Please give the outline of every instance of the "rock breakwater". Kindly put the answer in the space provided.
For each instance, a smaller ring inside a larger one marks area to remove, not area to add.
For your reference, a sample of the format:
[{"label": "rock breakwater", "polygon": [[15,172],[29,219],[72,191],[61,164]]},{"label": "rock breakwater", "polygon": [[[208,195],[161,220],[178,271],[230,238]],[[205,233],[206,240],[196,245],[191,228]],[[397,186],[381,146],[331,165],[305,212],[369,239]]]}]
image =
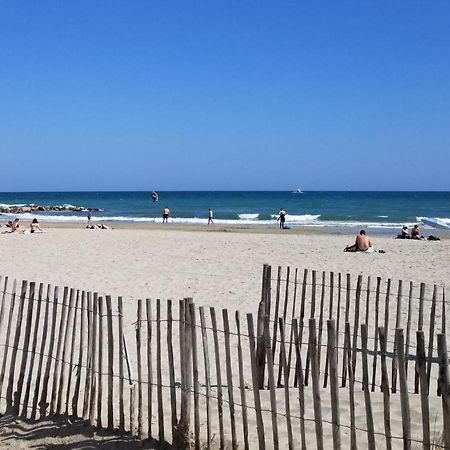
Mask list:
[{"label": "rock breakwater", "polygon": [[72,212],[95,211],[102,211],[98,208],[86,208],[78,206],[68,205],[54,206],[30,204],[28,205],[0,205],[0,213],[9,214],[17,214],[37,212]]}]

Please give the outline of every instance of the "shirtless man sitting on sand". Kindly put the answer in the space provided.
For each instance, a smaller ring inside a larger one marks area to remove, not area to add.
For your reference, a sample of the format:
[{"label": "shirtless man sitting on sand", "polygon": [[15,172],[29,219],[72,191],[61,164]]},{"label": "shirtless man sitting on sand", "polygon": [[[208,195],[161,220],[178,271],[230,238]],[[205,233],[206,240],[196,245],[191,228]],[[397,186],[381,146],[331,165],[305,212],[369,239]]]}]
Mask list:
[{"label": "shirtless man sitting on sand", "polygon": [[372,244],[370,240],[366,234],[364,230],[361,230],[359,235],[356,238],[356,239],[355,243],[358,249],[358,251],[365,252],[371,248],[372,248]]}]

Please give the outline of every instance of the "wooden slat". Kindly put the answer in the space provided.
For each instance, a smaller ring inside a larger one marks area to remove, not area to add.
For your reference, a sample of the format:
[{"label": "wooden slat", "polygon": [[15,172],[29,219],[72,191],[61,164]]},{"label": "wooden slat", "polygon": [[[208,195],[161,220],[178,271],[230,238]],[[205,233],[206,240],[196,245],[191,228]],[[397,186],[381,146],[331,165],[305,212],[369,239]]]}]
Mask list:
[{"label": "wooden slat", "polygon": [[321,401],[319,381],[319,372],[317,350],[316,319],[310,317],[309,322],[309,350],[311,361],[311,373],[313,389],[313,399],[315,423],[316,439],[318,450],[323,450],[324,446],[323,437],[322,412],[321,405]]},{"label": "wooden slat", "polygon": [[106,298],[107,329],[108,339],[108,380],[107,403],[107,413],[108,429],[113,431],[114,427],[114,388],[113,384],[114,368],[114,349],[113,328],[112,307],[111,296],[107,295]]},{"label": "wooden slat", "polygon": [[13,390],[16,368],[17,353],[18,349],[22,325],[23,317],[23,311],[26,294],[27,290],[28,282],[26,281],[22,281],[21,292],[19,300],[18,311],[16,321],[16,327],[13,344],[11,355],[10,368],[9,372],[8,383],[6,393],[6,402],[7,412],[12,412],[16,414],[18,413],[17,407],[13,411]]},{"label": "wooden slat", "polygon": [[[213,332],[214,346],[215,359],[216,377],[218,410],[219,430],[220,448],[224,448],[225,442],[223,420],[223,405],[222,382],[221,372],[220,355],[218,338],[217,329],[217,324],[215,311],[214,307],[210,307],[210,314]],[[255,362],[256,364],[256,358],[253,354]],[[256,370],[255,374],[258,376],[258,372]],[[256,389],[260,390],[259,389],[259,383]]]},{"label": "wooden slat", "polygon": [[50,332],[48,353],[48,357],[46,363],[42,386],[42,390],[40,399],[39,403],[40,411],[40,416],[43,417],[45,416],[48,405],[47,398],[48,387],[50,375],[51,366],[53,361],[53,352],[55,345],[55,340],[57,317],[57,310],[59,294],[59,289],[56,285],[53,292],[52,309],[52,319],[50,328]]},{"label": "wooden slat", "polygon": [[2,395],[3,389],[3,384],[5,375],[6,367],[10,345],[10,339],[11,331],[13,324],[14,311],[15,307],[16,299],[16,294],[17,282],[18,281],[14,280],[12,290],[9,311],[8,318],[8,322],[5,340],[5,345],[3,354],[1,370],[0,375],[0,395]]},{"label": "wooden slat", "polygon": [[433,349],[435,329],[436,315],[437,291],[437,285],[434,285],[432,299],[432,303],[430,312],[429,331],[429,341],[428,352],[427,357],[428,355],[427,370],[427,384],[429,389],[430,384],[430,380],[432,365]]},{"label": "wooden slat", "polygon": [[404,340],[403,329],[396,329],[396,343],[400,384],[400,393],[402,417],[403,443],[404,450],[411,448],[411,429],[410,410],[405,366],[404,345]]},{"label": "wooden slat", "polygon": [[[172,336],[173,328],[172,301],[168,299],[167,304],[167,337],[168,359],[169,374],[170,392],[171,413],[172,441],[175,437],[177,432],[177,401],[176,397],[175,374],[175,367]],[[151,337],[151,329],[149,329],[148,333]],[[151,373],[150,369],[151,367],[149,365],[149,374]],[[148,402],[151,403],[151,395]],[[149,348],[151,349],[150,341],[149,343]],[[151,361],[151,353],[149,358]]]},{"label": "wooden slat", "polygon": [[347,355],[346,359],[349,381],[349,389],[348,387],[349,395],[350,421],[350,446],[351,450],[356,450],[357,446],[356,441],[356,427],[355,410],[354,387],[354,375],[352,370],[351,357],[351,344],[350,323],[346,321],[345,326],[345,339],[344,348]]},{"label": "wooden slat", "polygon": [[141,334],[142,320],[142,300],[138,298],[137,314],[137,318],[135,330],[135,334],[137,354],[137,373],[138,377],[137,392],[138,397],[137,412],[137,434],[139,439],[141,439],[143,434],[143,405],[142,382],[142,338]]},{"label": "wooden slat", "polygon": [[[398,284],[397,301],[396,312],[396,316],[395,329],[400,328],[401,324],[401,312],[402,290],[402,281],[399,279]],[[395,355],[396,353],[394,348],[394,356],[392,362],[392,383],[391,381],[392,389],[393,394],[396,392],[397,378],[397,360]]]},{"label": "wooden slat", "polygon": [[66,378],[67,367],[68,363],[67,358],[68,353],[70,344],[69,335],[71,328],[71,324],[74,313],[75,290],[70,288],[69,303],[67,309],[66,319],[63,325],[64,331],[64,338],[62,348],[62,354],[61,359],[59,381],[57,398],[55,414],[59,414],[63,413],[62,409],[63,397],[63,392],[64,388],[70,389],[67,385]]},{"label": "wooden slat", "polygon": [[184,382],[185,394],[182,398],[181,405],[181,411],[180,428],[182,432],[182,438],[185,446],[189,445],[190,439],[190,419],[191,399],[192,367],[191,362],[192,342],[190,338],[191,334],[191,323],[189,311],[189,305],[193,300],[190,298],[186,298],[185,301],[184,311],[185,317],[185,324],[183,340],[183,345],[185,357],[184,358],[185,384]]},{"label": "wooden slat", "polygon": [[[233,384],[232,361],[231,357],[230,336],[230,331],[228,313],[227,309],[222,309],[222,315],[224,328],[225,346],[226,369],[227,381],[228,398],[230,418],[231,432],[231,441],[232,449],[235,450],[237,449],[236,429],[235,418],[235,409],[233,391]],[[270,349],[270,341],[269,343],[269,351]],[[268,323],[267,328],[268,330]],[[194,339],[193,344],[194,346]]]},{"label": "wooden slat", "polygon": [[[328,320],[331,320],[333,316],[334,289],[334,272],[330,272],[330,288],[329,297],[328,316]],[[330,358],[329,346],[328,346],[326,354],[326,363],[325,368],[323,388],[327,387],[328,380],[329,366],[329,356]],[[335,346],[336,337],[337,336],[335,336],[333,341]],[[336,329],[334,324],[334,331],[336,334]]]},{"label": "wooden slat", "polygon": [[280,338],[281,362],[283,366],[284,380],[285,406],[285,414],[287,431],[288,439],[288,446],[289,450],[293,450],[294,447],[293,442],[293,437],[291,419],[290,406],[289,379],[287,369],[287,361],[285,345],[285,336],[284,323],[280,317],[279,321],[280,329]]},{"label": "wooden slat", "polygon": [[247,314],[247,321],[249,340],[249,349],[252,372],[252,380],[254,400],[256,418],[256,422],[258,438],[258,446],[259,450],[265,450],[265,440],[264,425],[262,417],[261,404],[259,389],[257,367],[256,368],[255,345],[255,338],[254,329],[253,318],[252,314]]},{"label": "wooden slat", "polygon": [[365,406],[366,417],[367,431],[368,445],[368,449],[375,450],[376,446],[375,440],[372,408],[370,396],[367,354],[368,353],[367,346],[368,335],[367,324],[361,324],[361,339],[362,355],[363,377],[363,383]]},{"label": "wooden slat", "polygon": [[297,268],[295,269],[294,286],[293,303],[291,317],[290,335],[289,344],[289,351],[287,363],[287,370],[288,380],[289,382],[292,357],[293,345],[293,334],[292,321],[294,320],[296,311],[297,287],[298,289],[298,270]]},{"label": "wooden slat", "polygon": [[98,294],[94,292],[93,299],[92,326],[92,333],[91,340],[92,344],[91,359],[92,361],[90,373],[91,374],[90,379],[91,383],[90,387],[89,412],[89,423],[94,426],[96,422],[95,415],[96,396],[97,380],[96,374],[98,370],[98,357],[97,355],[98,341],[97,337],[98,333],[97,329],[98,321]]},{"label": "wooden slat", "polygon": [[[314,318],[315,314],[316,292],[316,286],[317,282],[316,281],[317,273],[314,269],[312,272],[312,287],[311,298],[310,315],[310,319]],[[305,386],[308,386],[309,379],[310,363],[310,357],[311,359],[309,342],[308,340],[307,354],[306,359],[304,379]]]},{"label": "wooden slat", "polygon": [[425,450],[431,448],[430,431],[429,397],[429,388],[426,371],[425,339],[423,330],[418,330],[416,333],[416,357],[419,376],[421,402],[423,447]]},{"label": "wooden slat", "polygon": [[26,417],[28,410],[28,405],[30,398],[31,385],[33,377],[34,369],[34,363],[36,355],[36,351],[38,340],[38,332],[42,324],[40,320],[40,316],[43,298],[43,284],[41,283],[39,284],[38,293],[37,306],[33,305],[33,310],[35,306],[36,306],[36,310],[34,322],[34,326],[33,335],[30,354],[29,357],[28,372],[27,381],[25,387],[25,392],[23,402],[22,412],[22,416]]},{"label": "wooden slat", "polygon": [[[36,419],[39,396],[43,366],[44,354],[47,338],[50,304],[50,298],[51,286],[47,285],[46,295],[45,302],[45,308],[41,340],[39,352],[39,358],[34,391],[33,396],[31,416],[31,421]],[[39,326],[42,325],[38,322]],[[1,394],[1,388],[0,391]]]},{"label": "wooden slat", "polygon": [[[307,287],[308,269],[304,269],[302,284],[302,289],[300,311],[299,324],[299,328],[297,331],[299,335],[298,345],[301,352],[303,341],[303,337],[304,321],[306,301]],[[294,387],[296,387],[300,376],[299,372],[299,368],[296,363],[296,372],[295,376]],[[302,372],[301,376],[303,381],[305,379]],[[295,335],[294,338],[295,340]],[[297,359],[298,362],[298,358]]]},{"label": "wooden slat", "polygon": [[[267,365],[268,381],[268,385],[270,393],[270,408],[271,412],[272,434],[273,439],[272,442],[272,446],[274,450],[280,449],[279,448],[278,423],[277,418],[277,406],[276,389],[274,371],[273,357],[271,349],[271,343],[269,331],[269,316],[266,314],[265,319],[264,336],[266,345]],[[282,319],[278,322],[282,324]]]},{"label": "wooden slat", "polygon": [[[371,391],[374,392],[376,383],[377,362],[378,344],[378,332],[377,332],[379,325],[379,309],[380,295],[381,277],[377,277],[377,281],[375,299],[375,305],[374,328],[374,345],[373,350],[374,354],[373,361],[372,374]],[[387,333],[387,330],[384,331]]]},{"label": "wooden slat", "polygon": [[[418,327],[418,331],[423,330],[423,326],[424,306],[424,301],[425,291],[426,287],[424,283],[420,283],[419,302],[419,312]],[[414,393],[418,393],[419,391],[419,376],[418,371],[417,362],[416,360],[415,367],[414,389]]]},{"label": "wooden slat", "polygon": [[[192,356],[192,377],[194,404],[194,429],[195,449],[200,450],[200,420],[199,387],[199,371],[198,366],[197,343],[196,316],[196,309],[194,303],[190,303],[189,307],[190,309],[191,333],[190,340],[191,338]],[[231,414],[231,409],[233,412],[232,418],[234,426],[234,402],[230,408],[230,416]],[[228,366],[227,368],[227,375],[228,373]]]},{"label": "wooden slat", "polygon": [[[345,317],[345,324],[349,322],[350,306],[351,284],[351,277],[348,272],[346,275],[346,294]],[[342,379],[341,386],[344,387],[346,386],[348,364],[347,358],[349,354],[351,359],[351,352],[349,353],[344,347],[343,351],[342,366]],[[349,341],[348,346],[350,348],[352,343]]]},{"label": "wooden slat", "polygon": [[[411,324],[412,302],[413,293],[414,285],[412,281],[411,281],[409,285],[408,305],[407,320],[406,325],[407,323],[406,335],[405,354],[409,356],[410,340]],[[409,361],[408,359],[405,363],[406,376],[407,374],[408,376],[408,367]]]},{"label": "wooden slat", "polygon": [[448,357],[446,340],[446,336],[443,334],[438,334],[437,338],[439,365],[439,382],[441,394],[444,430],[443,437],[445,448],[450,448],[450,387],[448,363]]},{"label": "wooden slat", "polygon": [[[164,406],[162,392],[162,361],[161,338],[161,303],[160,299],[156,299],[156,337],[157,351],[156,356],[157,368],[157,389],[158,411],[158,437],[160,442],[165,442],[164,414]],[[189,313],[188,309],[184,312],[186,312],[186,317],[188,317]],[[186,339],[189,340],[189,336],[187,334]]]},{"label": "wooden slat", "polygon": [[304,386],[303,371],[301,354],[300,343],[300,339],[297,320],[294,320],[292,325],[294,329],[294,339],[296,352],[296,356],[297,362],[296,367],[298,367],[298,393],[300,413],[300,424],[301,446],[302,450],[306,450],[306,445],[305,416],[305,409]]},{"label": "wooden slat", "polygon": [[318,335],[318,363],[319,370],[320,372],[321,363],[320,365],[321,359],[322,338],[323,328],[323,323],[324,305],[326,286],[326,274],[323,270],[322,274],[321,295],[319,312]]},{"label": "wooden slat", "polygon": [[330,391],[332,415],[332,423],[333,445],[334,450],[339,450],[341,447],[340,424],[339,392],[338,387],[338,373],[337,360],[336,337],[335,321],[331,319],[327,319],[327,336],[328,356],[327,361],[329,361],[330,375]]},{"label": "wooden slat", "polygon": [[275,355],[276,348],[277,342],[278,320],[277,319],[279,315],[280,290],[281,288],[281,267],[279,266],[278,265],[277,274],[276,296],[275,303],[274,318],[273,322],[272,347],[272,355]]},{"label": "wooden slat", "polygon": [[124,340],[123,331],[123,304],[122,297],[118,297],[118,303],[117,301],[118,311],[118,333],[119,355],[119,390],[118,394],[119,400],[119,432],[124,434],[125,430],[124,393],[124,370],[123,361],[124,357],[123,338]]},{"label": "wooden slat", "polygon": [[77,363],[76,380],[74,389],[74,393],[72,399],[72,414],[74,417],[78,417],[78,406],[79,392],[81,384],[82,372],[83,361],[84,345],[84,340],[86,331],[85,316],[87,312],[86,309],[86,293],[87,292],[83,291],[81,297],[80,322],[78,362]]},{"label": "wooden slat", "polygon": [[69,403],[70,395],[72,384],[72,377],[74,366],[75,350],[75,338],[77,327],[77,319],[79,307],[80,299],[80,292],[81,291],[77,290],[76,301],[74,306],[72,315],[73,319],[70,326],[71,330],[71,336],[68,344],[69,348],[68,353],[70,353],[68,368],[68,375],[66,396],[65,405],[65,415],[69,415]]},{"label": "wooden slat", "polygon": [[83,405],[82,418],[88,421],[89,417],[90,395],[91,384],[92,366],[92,342],[93,320],[93,312],[92,293],[87,291],[87,352],[86,359],[85,382],[83,400]]},{"label": "wooden slat", "polygon": [[59,324],[58,337],[56,342],[57,348],[56,347],[55,365],[53,373],[52,385],[50,403],[50,415],[54,415],[57,410],[58,377],[58,375],[61,371],[62,361],[62,357],[64,338],[64,333],[66,321],[66,317],[68,314],[68,299],[69,291],[68,287],[64,287]]},{"label": "wooden slat", "polygon": [[102,418],[103,396],[103,385],[102,381],[103,375],[103,351],[104,345],[103,340],[103,297],[100,296],[98,299],[98,357],[97,390],[97,402],[96,423],[98,428],[102,428],[103,424]]},{"label": "wooden slat", "polygon": [[378,330],[380,344],[381,358],[381,388],[383,395],[383,407],[384,425],[386,445],[386,450],[391,450],[392,448],[391,428],[390,411],[390,392],[386,359],[387,346],[386,341],[386,336],[384,327],[379,327]]},{"label": "wooden slat", "polygon": [[[206,415],[207,440],[205,444],[207,450],[211,448],[212,435],[211,432],[211,383],[210,364],[209,351],[208,340],[205,317],[204,311],[204,307],[199,307],[201,326],[202,336],[203,352],[204,362],[205,384]],[[242,363],[241,359],[240,361],[241,365]],[[244,393],[244,399],[245,397],[245,391]]]},{"label": "wooden slat", "polygon": [[356,295],[355,299],[354,312],[353,340],[352,343],[352,369],[354,375],[356,370],[357,356],[357,343],[359,326],[360,312],[360,303],[362,288],[362,275],[359,275],[357,279]]},{"label": "wooden slat", "polygon": [[[238,358],[239,374],[240,394],[242,413],[242,421],[244,445],[244,450],[249,450],[248,431],[247,402],[246,400],[245,383],[243,365],[243,359],[241,337],[240,318],[239,311],[235,311],[235,317],[238,339]],[[210,431],[209,414],[209,395],[210,389],[209,380],[209,357],[207,357],[207,340],[206,343],[205,366],[206,387],[207,407],[207,427]],[[208,432],[208,448],[209,450],[210,436],[210,432]],[[202,332],[204,327],[202,321]],[[206,370],[207,366],[208,370]]]}]

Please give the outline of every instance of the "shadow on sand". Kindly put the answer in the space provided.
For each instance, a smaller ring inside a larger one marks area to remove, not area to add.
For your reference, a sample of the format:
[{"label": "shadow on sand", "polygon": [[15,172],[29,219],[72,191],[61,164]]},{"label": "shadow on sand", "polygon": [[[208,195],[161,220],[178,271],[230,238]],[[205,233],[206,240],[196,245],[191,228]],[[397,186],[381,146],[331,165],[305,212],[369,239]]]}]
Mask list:
[{"label": "shadow on sand", "polygon": [[68,417],[48,418],[38,421],[33,421],[22,419],[7,414],[0,417],[0,449],[8,448],[15,449],[56,449],[60,450],[77,449],[83,450],[94,449],[117,450],[122,449],[126,450],[139,449],[161,449],[174,450],[174,447],[167,444],[162,444],[158,441],[139,441],[130,436],[116,433],[86,425],[83,421],[77,420],[73,421]]}]

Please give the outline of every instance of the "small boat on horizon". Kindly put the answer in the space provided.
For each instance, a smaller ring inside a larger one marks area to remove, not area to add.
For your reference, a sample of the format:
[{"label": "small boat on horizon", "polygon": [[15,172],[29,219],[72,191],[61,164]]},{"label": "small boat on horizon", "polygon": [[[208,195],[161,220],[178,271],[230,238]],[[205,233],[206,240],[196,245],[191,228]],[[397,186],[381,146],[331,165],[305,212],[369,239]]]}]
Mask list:
[{"label": "small boat on horizon", "polygon": [[291,193],[296,194],[303,194],[304,192],[303,193],[302,189],[298,188]]}]

